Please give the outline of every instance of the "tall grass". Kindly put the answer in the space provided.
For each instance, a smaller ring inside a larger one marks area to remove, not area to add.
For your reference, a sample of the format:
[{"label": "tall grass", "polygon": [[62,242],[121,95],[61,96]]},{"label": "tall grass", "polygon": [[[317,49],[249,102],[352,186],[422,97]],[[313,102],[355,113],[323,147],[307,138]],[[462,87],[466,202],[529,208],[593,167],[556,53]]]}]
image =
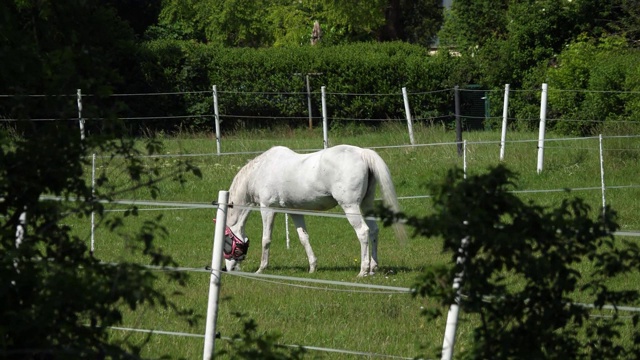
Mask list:
[{"label": "tall grass", "polygon": [[[367,293],[347,288],[303,287],[224,275],[218,322],[222,336],[230,336],[240,331],[242,323],[233,313],[241,312],[256,320],[260,331],[281,333],[281,343],[303,345],[411,357],[422,355],[437,357],[445,326],[443,317],[430,322],[420,315],[422,309],[435,306],[433,301],[404,294]],[[306,217],[311,243],[318,258],[318,272],[307,274],[308,262],[293,230],[290,249],[286,249],[284,216],[277,216],[271,249],[270,274],[408,287],[414,283],[417,275],[427,266],[448,261],[450,255],[442,253],[441,239],[416,237],[403,246],[396,241],[391,229],[381,228],[379,252],[380,272],[375,276],[358,279],[360,249],[354,232],[345,219]],[[453,143],[456,134],[441,127],[414,126],[416,147],[398,147],[409,142],[406,128],[399,122],[374,127],[344,126],[330,134],[330,145],[347,144],[375,148],[389,165],[403,210],[410,215],[427,215],[431,210],[428,185],[441,181],[447,169],[464,165]],[[537,133],[513,132],[508,134],[505,164],[519,174],[519,196],[546,206],[553,206],[569,196],[584,197],[593,207],[595,217],[602,206],[598,138],[546,142],[544,171],[540,174],[536,173]],[[229,155],[215,155],[215,139],[210,135],[187,134],[164,140],[167,155],[200,154],[189,159],[202,170],[203,179],[191,178],[185,186],[170,181],[160,184],[160,201],[209,203],[216,199],[218,191],[227,188],[238,169],[258,153],[276,144],[302,150],[322,148],[322,130],[277,128],[269,131],[236,132],[222,138],[222,150]],[[211,262],[214,209],[156,209],[141,209],[140,216],[127,218],[127,226],[134,228],[147,218],[161,215],[169,235],[157,242],[183,266],[203,269]],[[605,179],[607,186],[637,186],[606,189],[606,200],[619,212],[619,222],[623,230],[640,230],[638,182],[640,138],[606,138],[604,144]],[[186,288],[161,283],[181,306],[194,309],[203,319],[195,328],[178,320],[171,311],[146,308],[126,313],[124,327],[203,334],[209,282],[208,272],[192,273]],[[114,339],[129,338],[149,342],[143,349],[143,356],[158,357],[165,354],[178,358],[196,358],[201,356],[204,341],[198,337],[153,335],[113,330]],[[468,173],[480,173],[499,162],[499,132],[473,132],[463,134],[468,143],[466,156]],[[106,261],[135,260],[126,249],[128,245],[99,226],[96,233],[96,256]],[[248,219],[247,230],[253,245],[243,266],[244,271],[255,271],[259,264],[261,225],[259,216],[254,214]],[[474,321],[462,312],[456,351],[463,350],[468,344]],[[127,185],[118,167],[104,159],[97,164],[112,175],[112,181]],[[309,358],[359,359],[363,356],[310,351]],[[74,230],[88,239],[90,226],[86,219],[72,221]],[[149,192],[143,189],[129,195],[129,199],[150,200]],[[638,282],[639,278],[615,280],[618,286]],[[165,167],[170,168],[176,158],[162,158]],[[108,216],[119,216],[119,207],[114,205]],[[225,346],[223,341],[217,341],[217,347]],[[560,189],[580,189],[569,192]]]}]

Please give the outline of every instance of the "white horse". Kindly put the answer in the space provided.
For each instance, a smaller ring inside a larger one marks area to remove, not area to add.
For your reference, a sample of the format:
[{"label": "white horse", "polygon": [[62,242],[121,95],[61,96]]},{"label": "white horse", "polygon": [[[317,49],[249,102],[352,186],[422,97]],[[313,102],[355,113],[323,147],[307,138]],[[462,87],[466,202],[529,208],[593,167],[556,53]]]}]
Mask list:
[{"label": "white horse", "polygon": [[[358,276],[373,275],[378,265],[377,257],[378,226],[374,220],[364,218],[363,214],[373,210],[376,182],[380,184],[385,205],[397,213],[400,209],[388,167],[380,156],[372,150],[346,145],[339,145],[315,153],[299,154],[285,147],[278,146],[270,149],[247,163],[236,175],[229,190],[229,202],[233,205],[228,209],[225,236],[225,257],[227,270],[239,270],[239,264],[245,258],[249,243],[245,233],[245,223],[252,209],[236,205],[260,206],[263,226],[261,263],[257,272],[261,272],[268,266],[272,229],[275,213],[272,208],[278,208],[323,211],[341,205],[361,244],[361,268]],[[290,213],[309,261],[309,272],[315,272],[317,259],[311,247],[303,215]],[[404,226],[395,223],[396,236],[403,241],[406,237]]]}]

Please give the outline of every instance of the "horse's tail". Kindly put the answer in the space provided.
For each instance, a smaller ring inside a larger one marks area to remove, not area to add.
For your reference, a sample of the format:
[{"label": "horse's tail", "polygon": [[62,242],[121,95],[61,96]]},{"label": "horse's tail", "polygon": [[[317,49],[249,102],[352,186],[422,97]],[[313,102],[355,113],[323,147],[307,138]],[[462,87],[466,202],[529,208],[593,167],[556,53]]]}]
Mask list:
[{"label": "horse's tail", "polygon": [[[362,157],[367,164],[372,174],[380,185],[384,203],[388,207],[395,213],[400,213],[401,211],[394,186],[392,180],[390,170],[384,161],[375,151],[368,149],[363,149]],[[407,238],[406,230],[403,223],[397,222],[393,225],[397,238],[404,243]]]}]

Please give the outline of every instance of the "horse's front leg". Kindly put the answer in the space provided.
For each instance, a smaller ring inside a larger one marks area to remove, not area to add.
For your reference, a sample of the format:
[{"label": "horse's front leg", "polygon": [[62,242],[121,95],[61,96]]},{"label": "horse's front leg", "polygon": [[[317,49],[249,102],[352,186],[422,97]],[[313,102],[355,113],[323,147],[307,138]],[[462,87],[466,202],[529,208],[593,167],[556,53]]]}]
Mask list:
[{"label": "horse's front leg", "polygon": [[268,266],[269,258],[269,251],[271,239],[273,224],[275,213],[266,207],[262,207],[261,211],[263,228],[262,241],[262,249],[261,262],[259,268],[256,272],[260,273]]},{"label": "horse's front leg", "polygon": [[304,248],[308,257],[309,265],[309,272],[312,273],[316,271],[317,259],[313,251],[309,240],[309,236],[306,230],[306,225],[303,216],[298,214],[291,214],[291,217],[294,222],[300,241]]}]

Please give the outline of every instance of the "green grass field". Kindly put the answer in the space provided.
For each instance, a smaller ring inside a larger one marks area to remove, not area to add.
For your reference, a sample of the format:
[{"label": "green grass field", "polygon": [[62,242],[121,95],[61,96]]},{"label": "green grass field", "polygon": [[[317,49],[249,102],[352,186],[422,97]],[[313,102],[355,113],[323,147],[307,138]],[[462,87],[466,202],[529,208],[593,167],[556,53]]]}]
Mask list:
[{"label": "green grass field", "polygon": [[[438,357],[445,326],[443,317],[431,322],[419,314],[422,308],[436,305],[434,301],[403,294],[373,293],[347,287],[289,284],[224,275],[217,328],[224,337],[241,331],[242,322],[232,313],[240,312],[257,321],[260,331],[281,333],[280,344],[293,344],[407,357],[421,356]],[[395,240],[391,229],[381,228],[379,252],[380,271],[374,277],[358,278],[360,250],[356,236],[346,220],[322,217],[306,217],[311,243],[318,258],[318,272],[307,274],[307,258],[291,225],[291,249],[286,248],[284,215],[276,216],[268,274],[405,287],[410,287],[425,266],[449,261],[439,239],[414,237],[403,247]],[[597,215],[602,203],[598,138],[546,142],[544,171],[537,175],[537,141],[537,132],[509,132],[504,164],[519,174],[520,196],[546,206],[554,206],[568,196],[578,196],[587,200]],[[224,153],[256,152],[249,154],[215,155],[216,143],[211,136],[186,135],[164,139],[166,155],[199,154],[188,159],[202,170],[203,179],[191,178],[184,187],[169,181],[160,185],[161,193],[156,200],[189,203],[212,203],[220,190],[226,190],[238,169],[259,152],[278,144],[297,149],[321,149],[322,129],[276,130],[232,133],[221,140]],[[375,148],[389,165],[403,210],[409,215],[427,215],[431,209],[427,185],[441,181],[448,168],[464,166],[454,144],[407,147],[409,140],[404,124],[396,123],[373,128],[349,127],[329,134],[330,145],[347,144]],[[137,228],[143,220],[161,215],[170,234],[158,240],[166,253],[171,254],[184,267],[203,268],[211,262],[215,209],[151,208],[141,207],[140,216],[127,219],[127,227]],[[607,201],[619,214],[619,223],[623,231],[640,230],[639,203],[640,138],[605,137],[613,134],[604,134],[604,163]],[[182,307],[194,309],[203,319],[192,328],[169,310],[143,308],[126,314],[123,327],[204,334],[209,278],[207,272],[193,272],[185,288],[170,284],[163,285],[168,292],[181,292],[172,296]],[[141,343],[148,339],[142,354],[154,358],[164,355],[189,359],[202,357],[203,338],[140,333],[114,330],[114,339],[130,338]],[[499,162],[499,131],[466,133],[468,174],[480,173]],[[96,256],[105,261],[132,260],[123,241],[99,226],[96,231]],[[252,214],[246,227],[253,244],[243,265],[245,271],[255,271],[259,266],[261,228],[259,214]],[[452,143],[456,137],[453,131],[418,125],[414,128],[416,144]],[[455,352],[463,350],[468,342],[474,321],[462,310]],[[309,350],[309,358],[359,359],[363,356]],[[98,157],[97,166],[125,185],[118,167]],[[86,218],[71,222],[74,232],[89,240],[90,224]],[[149,192],[143,189],[122,198],[151,201]],[[614,283],[621,286],[640,283],[640,277],[629,279],[616,279]],[[170,169],[178,158],[167,157],[160,160]],[[589,301],[576,293],[576,301]],[[121,216],[120,212],[110,212],[106,216]],[[217,341],[217,349],[225,346],[223,341]],[[569,193],[557,189],[578,189]],[[548,139],[561,137],[550,133]],[[123,209],[114,205],[110,209]]]}]

